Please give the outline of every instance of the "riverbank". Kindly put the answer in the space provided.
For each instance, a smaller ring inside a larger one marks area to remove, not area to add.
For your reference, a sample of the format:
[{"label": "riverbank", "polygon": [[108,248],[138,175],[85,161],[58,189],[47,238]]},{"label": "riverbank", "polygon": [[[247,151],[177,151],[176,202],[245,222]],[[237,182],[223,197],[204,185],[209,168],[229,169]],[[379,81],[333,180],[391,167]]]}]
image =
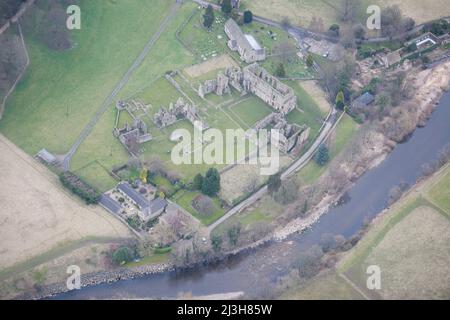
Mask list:
[{"label": "riverbank", "polygon": [[[405,126],[400,140],[404,140],[414,132],[416,128],[425,126],[427,121],[438,104],[443,95],[450,88],[450,62],[446,62],[433,68],[420,71],[411,75],[413,96],[409,99],[401,103],[397,108],[402,108],[409,104],[416,105],[416,111],[410,126]],[[322,215],[329,211],[353,185],[356,180],[365,172],[378,166],[395,147],[397,143],[389,139],[384,139],[384,146],[375,146],[364,143],[365,149],[362,153],[366,155],[364,169],[358,168],[358,170],[345,170],[348,181],[354,181],[345,187],[343,191],[335,195],[326,195],[323,199],[312,211],[307,217],[295,219],[286,226],[280,228],[274,232],[273,238],[278,241],[284,240],[292,234],[304,231],[318,221]],[[355,162],[355,159],[348,159],[347,163],[342,163],[342,166],[349,168],[356,168],[351,162]]]}]

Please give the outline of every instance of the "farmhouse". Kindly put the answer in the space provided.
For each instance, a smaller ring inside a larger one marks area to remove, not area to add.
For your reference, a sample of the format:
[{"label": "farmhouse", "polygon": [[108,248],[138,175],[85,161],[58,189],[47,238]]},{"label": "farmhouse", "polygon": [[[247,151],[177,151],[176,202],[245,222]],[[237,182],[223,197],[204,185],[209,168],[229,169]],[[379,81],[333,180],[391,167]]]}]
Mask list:
[{"label": "farmhouse", "polygon": [[161,214],[164,210],[167,205],[167,201],[161,198],[157,198],[152,200],[149,200],[134,189],[132,187],[129,183],[125,182],[118,183],[117,189],[123,196],[125,198],[132,203],[139,209],[138,216],[145,222]]},{"label": "farmhouse", "polygon": [[259,44],[256,40],[252,35],[244,34],[240,28],[234,20],[230,18],[225,24],[224,30],[228,37],[229,38],[228,45],[231,50],[238,52],[242,60],[247,63],[251,63],[264,60],[266,57],[265,50]]}]

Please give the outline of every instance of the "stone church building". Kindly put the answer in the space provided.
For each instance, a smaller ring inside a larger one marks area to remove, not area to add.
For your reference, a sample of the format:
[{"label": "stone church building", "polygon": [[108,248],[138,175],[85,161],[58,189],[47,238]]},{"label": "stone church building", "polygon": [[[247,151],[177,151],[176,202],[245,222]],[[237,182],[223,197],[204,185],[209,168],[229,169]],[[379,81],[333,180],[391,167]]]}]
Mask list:
[{"label": "stone church building", "polygon": [[229,38],[228,45],[231,50],[238,52],[242,60],[247,63],[251,63],[264,60],[266,57],[265,49],[260,46],[260,45],[253,36],[248,34],[244,34],[238,24],[231,18],[225,23],[224,30],[228,37]]}]

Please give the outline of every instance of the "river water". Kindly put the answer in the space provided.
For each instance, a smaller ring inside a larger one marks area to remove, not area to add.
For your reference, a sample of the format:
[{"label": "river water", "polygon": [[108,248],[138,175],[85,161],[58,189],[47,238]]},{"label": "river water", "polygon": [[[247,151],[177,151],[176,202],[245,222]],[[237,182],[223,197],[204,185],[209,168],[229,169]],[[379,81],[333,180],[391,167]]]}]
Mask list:
[{"label": "river water", "polygon": [[175,297],[182,292],[190,292],[194,295],[203,295],[234,291],[255,292],[266,283],[272,282],[280,275],[287,271],[299,252],[317,244],[324,233],[340,234],[348,238],[355,234],[363,225],[366,219],[371,219],[385,208],[391,188],[402,182],[412,185],[420,174],[422,165],[436,159],[438,153],[450,140],[450,92],[447,92],[424,128],[417,129],[407,142],[397,145],[381,164],[365,173],[355,184],[348,193],[348,201],[341,205],[331,209],[310,229],[285,241],[271,244],[258,249],[253,252],[230,258],[226,261],[213,265],[179,273],[170,273],[151,275],[136,279],[124,280],[109,284],[96,285],[58,295],[54,299],[88,299],[92,298],[103,299],[118,297],[142,298]]}]

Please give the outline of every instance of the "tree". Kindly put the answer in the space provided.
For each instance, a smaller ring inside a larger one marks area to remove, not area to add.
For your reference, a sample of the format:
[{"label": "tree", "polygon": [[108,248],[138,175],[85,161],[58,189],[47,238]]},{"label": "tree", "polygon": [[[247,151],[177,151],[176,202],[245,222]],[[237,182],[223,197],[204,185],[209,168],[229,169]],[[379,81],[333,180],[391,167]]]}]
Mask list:
[{"label": "tree", "polygon": [[228,229],[228,236],[230,245],[235,246],[237,244],[241,229],[241,225],[239,224],[235,224]]},{"label": "tree", "polygon": [[336,248],[337,245],[336,238],[333,234],[329,233],[324,233],[322,235],[319,243],[321,248],[322,248],[323,252],[327,252]]},{"label": "tree", "polygon": [[253,20],[253,14],[250,10],[246,10],[245,12],[244,10],[243,18],[243,22],[246,24],[248,24],[252,22]]},{"label": "tree", "polygon": [[340,33],[340,26],[338,24],[334,24],[329,27],[329,33],[333,36],[338,37]]},{"label": "tree", "polygon": [[323,250],[317,245],[312,247],[308,251],[300,253],[299,257],[295,263],[295,267],[298,269],[300,277],[306,278],[310,278],[317,274],[320,270],[321,259],[323,255]]},{"label": "tree", "polygon": [[194,178],[193,182],[193,186],[194,190],[202,190],[203,180],[204,179],[203,177],[199,172]]},{"label": "tree", "polygon": [[310,69],[313,66],[314,62],[313,58],[311,54],[308,54],[307,58],[306,59],[306,64]]},{"label": "tree", "polygon": [[315,159],[316,163],[320,166],[323,166],[327,164],[329,160],[329,151],[325,144],[321,144],[318,149],[317,154],[316,152]]},{"label": "tree", "polygon": [[283,63],[279,63],[276,69],[275,73],[277,76],[282,78],[286,77],[286,72],[284,66],[284,64]]},{"label": "tree", "polygon": [[231,0],[222,0],[221,9],[223,13],[227,16],[231,14],[233,8],[232,7]]},{"label": "tree", "polygon": [[273,195],[275,201],[281,204],[285,205],[293,202],[297,199],[299,186],[297,184],[294,179],[292,179],[282,182],[281,186],[278,191],[276,191]]},{"label": "tree", "polygon": [[365,31],[364,27],[360,24],[358,24],[353,30],[355,38],[358,39],[364,39],[365,35]]},{"label": "tree", "polygon": [[140,179],[143,183],[147,183],[148,171],[147,169],[143,168],[140,173]]},{"label": "tree", "polygon": [[193,202],[193,205],[201,215],[208,216],[210,216],[214,211],[214,204],[211,198],[208,197],[203,195],[199,195]]},{"label": "tree", "polygon": [[215,17],[214,16],[214,11],[212,6],[210,5],[208,5],[203,16],[203,26],[209,29],[212,25],[214,21]]},{"label": "tree", "polygon": [[222,241],[223,243],[222,237],[219,235],[212,235],[211,240],[211,244],[214,251],[215,252],[217,253],[221,251]]},{"label": "tree", "polygon": [[113,262],[117,265],[121,265],[125,263],[130,262],[133,258],[133,253],[131,249],[127,247],[122,247],[118,249],[113,253],[112,258]]},{"label": "tree", "polygon": [[280,173],[276,173],[278,174],[271,175],[268,180],[268,185],[267,183],[268,190],[271,195],[278,190],[281,186],[281,175]]},{"label": "tree", "polygon": [[202,193],[205,193],[204,194],[212,197],[217,195],[217,194],[220,190],[220,175],[217,169],[213,168],[209,168],[203,180],[202,185]]},{"label": "tree", "polygon": [[339,91],[337,95],[335,100],[336,106],[338,109],[343,110],[344,108],[345,103],[345,99],[343,91]]}]

